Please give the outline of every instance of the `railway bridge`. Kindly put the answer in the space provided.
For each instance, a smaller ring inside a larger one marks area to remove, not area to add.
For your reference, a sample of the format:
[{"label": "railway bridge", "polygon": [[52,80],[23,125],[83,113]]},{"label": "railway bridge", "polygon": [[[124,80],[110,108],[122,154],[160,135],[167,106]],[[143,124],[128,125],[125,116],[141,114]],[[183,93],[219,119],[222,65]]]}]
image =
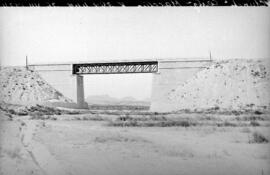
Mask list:
[{"label": "railway bridge", "polygon": [[73,100],[75,102],[71,104],[61,103],[60,102],[53,104],[57,106],[76,108],[88,108],[88,104],[85,102],[84,91],[84,85],[83,76],[89,74],[116,74],[139,73],[153,73],[152,83],[151,108],[152,111],[163,111],[172,104],[167,98],[169,92],[173,89],[193,76],[199,71],[207,67],[212,63],[210,59],[187,58],[189,59],[150,59],[136,60],[132,61],[128,60],[104,61],[100,61],[96,62],[92,61],[87,62],[65,63],[43,64],[32,64],[28,65],[29,69],[34,70],[51,85],[65,96]]}]

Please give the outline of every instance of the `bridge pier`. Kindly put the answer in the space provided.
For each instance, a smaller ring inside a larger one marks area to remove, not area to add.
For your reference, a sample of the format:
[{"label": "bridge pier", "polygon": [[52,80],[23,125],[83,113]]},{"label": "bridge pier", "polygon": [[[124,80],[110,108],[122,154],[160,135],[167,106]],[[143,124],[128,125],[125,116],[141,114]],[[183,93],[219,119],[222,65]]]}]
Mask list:
[{"label": "bridge pier", "polygon": [[88,105],[85,101],[84,90],[84,81],[83,76],[79,75],[73,75],[76,76],[77,83],[76,84],[77,97],[76,101],[79,108],[88,108]]},{"label": "bridge pier", "polygon": [[54,88],[64,95],[66,97],[72,100],[74,102],[66,103],[56,102],[50,103],[55,106],[56,106],[72,108],[88,108],[88,104],[84,101],[84,87],[83,76],[79,75],[73,75],[72,72],[72,64],[42,64],[38,65],[30,65],[29,67],[30,69],[35,71],[48,83]]}]

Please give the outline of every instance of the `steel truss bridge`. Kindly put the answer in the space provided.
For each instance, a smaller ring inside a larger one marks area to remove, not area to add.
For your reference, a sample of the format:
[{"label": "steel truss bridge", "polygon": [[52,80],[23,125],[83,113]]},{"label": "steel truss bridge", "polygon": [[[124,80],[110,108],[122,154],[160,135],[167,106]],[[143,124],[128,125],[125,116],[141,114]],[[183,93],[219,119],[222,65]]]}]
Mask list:
[{"label": "steel truss bridge", "polygon": [[72,67],[72,73],[75,74],[112,74],[131,73],[153,73],[158,72],[158,61],[145,61],[141,62],[123,62],[103,63],[93,63],[77,64],[73,64]]}]

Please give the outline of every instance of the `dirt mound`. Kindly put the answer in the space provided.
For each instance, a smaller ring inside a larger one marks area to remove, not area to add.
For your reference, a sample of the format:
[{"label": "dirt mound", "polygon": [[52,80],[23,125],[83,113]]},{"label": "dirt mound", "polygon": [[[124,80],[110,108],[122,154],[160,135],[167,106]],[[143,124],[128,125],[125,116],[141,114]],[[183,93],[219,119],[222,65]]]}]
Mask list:
[{"label": "dirt mound", "polygon": [[71,102],[73,101],[65,97],[59,92],[51,86],[35,72],[31,70],[27,70],[26,68],[22,67],[2,67],[0,71],[0,90],[1,88],[0,96],[0,101],[8,103],[28,105],[37,104],[54,101],[65,102]]},{"label": "dirt mound", "polygon": [[270,103],[270,95],[269,89],[270,85],[270,68],[268,60],[255,60],[233,59],[231,60],[216,61],[210,67],[199,72],[192,78],[180,85],[169,93],[169,98],[171,101],[175,101],[175,106],[172,106],[173,110],[188,109],[200,109],[209,108],[238,110],[241,109],[256,109],[260,108],[265,109],[269,109]]}]

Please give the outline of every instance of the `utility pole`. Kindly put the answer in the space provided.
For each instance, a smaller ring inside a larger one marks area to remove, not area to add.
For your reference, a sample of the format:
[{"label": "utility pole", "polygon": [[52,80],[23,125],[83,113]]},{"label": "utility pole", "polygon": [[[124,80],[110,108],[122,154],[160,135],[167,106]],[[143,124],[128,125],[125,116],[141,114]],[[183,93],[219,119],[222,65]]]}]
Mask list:
[{"label": "utility pole", "polygon": [[211,51],[209,51],[210,57],[210,61],[212,61]]}]

